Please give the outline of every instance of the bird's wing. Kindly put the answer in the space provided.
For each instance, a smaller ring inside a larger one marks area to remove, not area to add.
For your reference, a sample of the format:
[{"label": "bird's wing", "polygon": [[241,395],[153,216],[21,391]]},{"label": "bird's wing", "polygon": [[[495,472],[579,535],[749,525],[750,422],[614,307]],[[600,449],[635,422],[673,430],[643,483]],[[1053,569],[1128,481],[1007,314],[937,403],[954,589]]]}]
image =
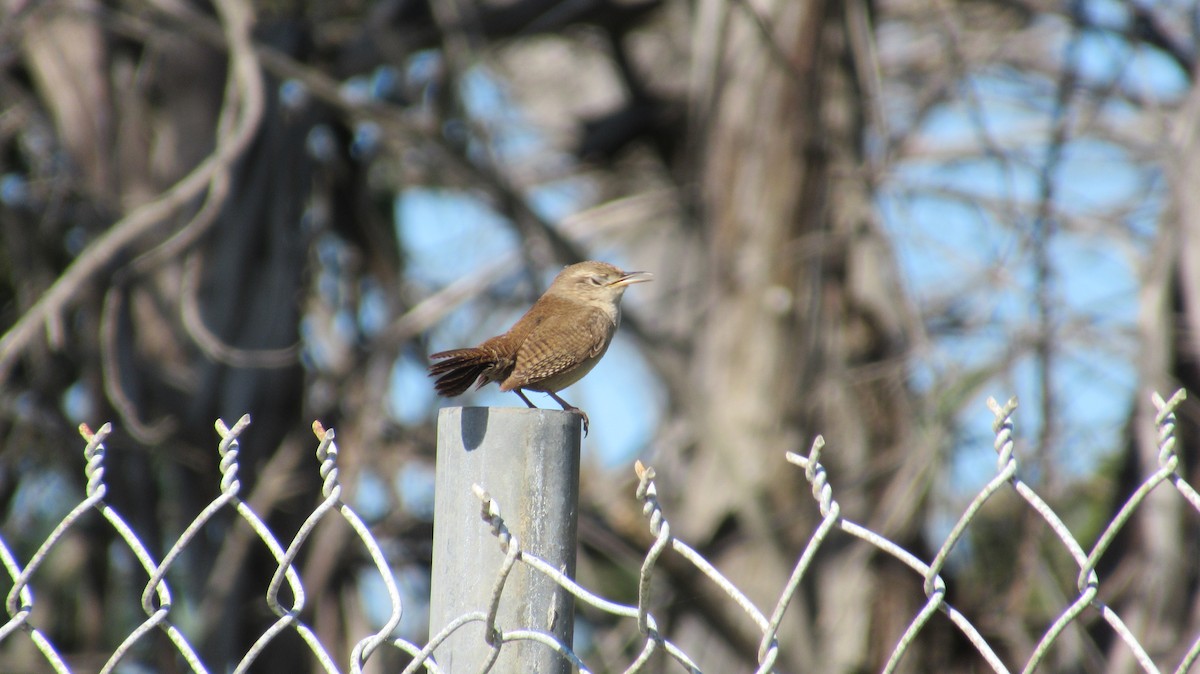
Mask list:
[{"label": "bird's wing", "polygon": [[588,360],[596,358],[603,353],[612,334],[616,327],[604,312],[599,310],[588,310],[581,321],[578,311],[550,313],[527,333],[518,350],[514,370],[501,388],[507,390],[535,385],[540,381],[576,367]]}]

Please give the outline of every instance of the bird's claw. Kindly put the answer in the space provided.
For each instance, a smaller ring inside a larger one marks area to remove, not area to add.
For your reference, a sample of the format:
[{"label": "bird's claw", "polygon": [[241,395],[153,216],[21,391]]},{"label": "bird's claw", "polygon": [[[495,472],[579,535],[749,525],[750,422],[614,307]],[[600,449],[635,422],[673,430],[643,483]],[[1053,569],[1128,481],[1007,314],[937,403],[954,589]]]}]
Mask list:
[{"label": "bird's claw", "polygon": [[589,419],[587,414],[581,409],[567,402],[555,393],[551,391],[546,392],[557,402],[558,402],[564,411],[578,413],[582,419],[582,428],[584,437],[587,437],[589,428]]}]

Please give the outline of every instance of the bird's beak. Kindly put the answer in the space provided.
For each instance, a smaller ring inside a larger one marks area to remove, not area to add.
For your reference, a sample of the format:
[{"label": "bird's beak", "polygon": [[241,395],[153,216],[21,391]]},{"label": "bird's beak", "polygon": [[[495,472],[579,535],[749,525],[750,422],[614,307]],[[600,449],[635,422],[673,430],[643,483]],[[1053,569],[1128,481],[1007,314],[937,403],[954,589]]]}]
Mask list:
[{"label": "bird's beak", "polygon": [[653,281],[653,273],[642,271],[636,271],[634,272],[624,272],[622,276],[608,285],[614,287],[621,287],[637,283]]}]

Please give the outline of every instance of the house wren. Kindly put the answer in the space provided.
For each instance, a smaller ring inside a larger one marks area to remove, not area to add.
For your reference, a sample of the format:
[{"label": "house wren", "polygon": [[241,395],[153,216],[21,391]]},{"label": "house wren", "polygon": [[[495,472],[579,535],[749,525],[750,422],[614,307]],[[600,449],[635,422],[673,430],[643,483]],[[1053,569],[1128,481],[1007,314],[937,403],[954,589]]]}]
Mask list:
[{"label": "house wren", "polygon": [[546,392],[567,411],[576,412],[582,416],[584,435],[588,429],[588,415],[558,396],[557,392],[575,383],[590,371],[604,355],[620,322],[620,301],[627,285],[652,280],[649,272],[624,272],[609,263],[586,261],[566,267],[530,309],[508,332],[485,341],[477,347],[451,350],[432,354],[431,358],[440,361],[430,365],[429,374],[438,377],[435,386],[438,393],[447,397],[459,396],[478,380],[477,388],[496,381],[502,391],[514,391],[530,408],[537,407],[524,395],[523,390]]}]

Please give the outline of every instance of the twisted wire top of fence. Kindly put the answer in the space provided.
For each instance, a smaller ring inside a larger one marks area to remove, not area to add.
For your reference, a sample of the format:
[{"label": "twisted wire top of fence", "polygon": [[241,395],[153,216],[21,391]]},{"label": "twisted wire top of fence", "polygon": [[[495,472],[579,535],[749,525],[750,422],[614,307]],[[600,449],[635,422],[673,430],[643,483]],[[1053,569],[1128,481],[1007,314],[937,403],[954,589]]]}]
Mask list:
[{"label": "twisted wire top of fence", "polygon": [[[1167,401],[1154,394],[1159,445],[1158,468],[1139,485],[1089,550],[1085,550],[1049,504],[1017,476],[1018,461],[1013,451],[1013,400],[1003,406],[988,400],[995,417],[996,474],[974,497],[928,563],[887,538],[845,518],[820,460],[825,441],[818,437],[806,455],[786,452],[785,459],[803,471],[821,518],[773,606],[764,611],[691,546],[674,536],[657,494],[655,469],[637,463],[637,494],[653,540],[639,571],[636,605],[621,604],[596,595],[538,557],[521,550],[521,540],[507,527],[499,504],[477,485],[483,525],[490,527],[506,557],[495,574],[491,604],[460,616],[422,645],[394,636],[403,612],[401,594],[379,543],[355,511],[342,499],[334,431],[314,423],[323,499],[289,542],[281,542],[239,495],[238,437],[250,422],[246,415],[231,427],[218,420],[221,492],[185,529],[160,561],[155,559],[124,518],[105,501],[105,440],[112,428],[107,424],[94,432],[83,425],[86,497],[63,518],[26,562],[20,563],[5,537],[0,536],[0,557],[12,583],[6,598],[7,621],[0,628],[0,647],[9,639],[28,638],[55,672],[72,671],[49,635],[31,619],[35,603],[31,580],[66,533],[91,511],[98,511],[136,559],[147,579],[140,599],[144,619],[109,656],[101,671],[113,671],[139,642],[156,629],[165,634],[193,672],[209,671],[186,634],[172,621],[172,593],[165,575],[207,522],[225,508],[237,513],[264,543],[278,564],[264,600],[276,619],[243,656],[234,671],[247,672],[266,647],[285,630],[299,634],[325,672],[342,671],[310,627],[299,618],[306,601],[302,581],[293,563],[320,520],[340,516],[354,531],[386,588],[390,611],[380,629],[360,636],[349,657],[348,670],[357,673],[382,648],[397,648],[413,657],[405,672],[441,672],[432,654],[448,636],[471,622],[484,622],[487,645],[495,652],[516,641],[533,641],[557,652],[581,673],[591,671],[570,646],[539,630],[497,625],[496,615],[511,570],[519,563],[551,579],[579,600],[598,610],[633,621],[645,642],[625,672],[641,672],[660,650],[687,672],[700,672],[702,666],[662,633],[648,601],[659,559],[670,550],[682,557],[725,594],[752,621],[761,635],[755,671],[772,672],[781,647],[779,627],[819,548],[839,530],[902,562],[922,578],[926,601],[895,644],[884,671],[895,672],[913,642],[935,613],[943,612],[995,672],[1011,671],[969,618],[949,603],[942,574],[950,554],[986,502],[1001,489],[1011,489],[1045,522],[1078,567],[1077,596],[1046,629],[1021,669],[1029,673],[1040,665],[1065,628],[1089,607],[1095,610],[1126,645],[1144,672],[1160,671],[1134,633],[1116,612],[1098,600],[1097,562],[1150,493],[1166,483],[1200,514],[1200,494],[1181,477],[1175,446],[1175,410],[1184,397],[1182,390]],[[1173,669],[1182,674],[1200,657],[1199,634]],[[285,586],[293,599],[289,605],[279,596]]]}]

